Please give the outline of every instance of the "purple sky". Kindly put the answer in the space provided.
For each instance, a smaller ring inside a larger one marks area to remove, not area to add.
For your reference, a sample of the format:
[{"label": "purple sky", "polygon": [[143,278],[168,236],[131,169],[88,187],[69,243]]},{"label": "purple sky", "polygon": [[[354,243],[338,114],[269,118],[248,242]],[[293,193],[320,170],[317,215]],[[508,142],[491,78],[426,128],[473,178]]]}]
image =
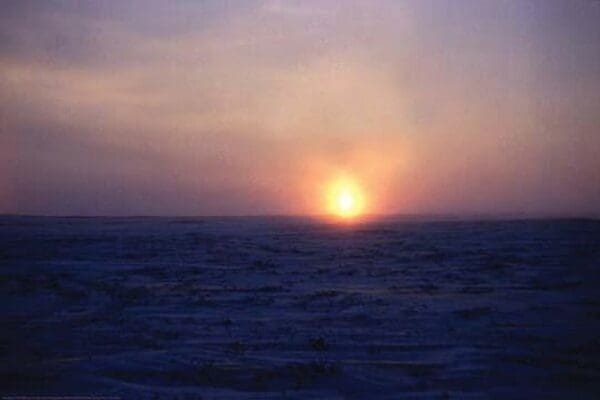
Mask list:
[{"label": "purple sky", "polygon": [[342,174],[359,181],[369,204],[368,211],[378,213],[539,214],[600,215],[600,2],[594,1],[287,1],[88,1],[18,1],[3,1],[0,13],[0,213],[103,215],[220,215],[321,213],[323,188]]}]

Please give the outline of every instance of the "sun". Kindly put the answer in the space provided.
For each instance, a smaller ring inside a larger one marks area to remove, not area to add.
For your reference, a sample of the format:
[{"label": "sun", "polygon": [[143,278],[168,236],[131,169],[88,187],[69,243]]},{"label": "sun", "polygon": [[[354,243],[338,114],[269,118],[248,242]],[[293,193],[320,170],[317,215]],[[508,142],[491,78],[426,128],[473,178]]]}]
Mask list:
[{"label": "sun", "polygon": [[359,216],[364,211],[364,197],[358,184],[354,180],[344,177],[346,178],[340,178],[334,181],[329,185],[328,194],[328,209],[329,213],[342,218],[347,219]]}]

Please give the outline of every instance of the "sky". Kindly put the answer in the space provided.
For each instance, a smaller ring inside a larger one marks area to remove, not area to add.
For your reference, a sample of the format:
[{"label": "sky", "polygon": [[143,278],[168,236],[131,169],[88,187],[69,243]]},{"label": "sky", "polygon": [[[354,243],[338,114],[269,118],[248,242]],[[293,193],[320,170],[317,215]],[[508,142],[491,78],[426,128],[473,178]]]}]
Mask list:
[{"label": "sky", "polygon": [[511,1],[172,1],[3,1],[0,12],[0,213],[58,215],[209,215],[322,214],[326,188],[342,176],[359,186],[371,214],[507,214],[600,215],[600,1],[515,0]]}]

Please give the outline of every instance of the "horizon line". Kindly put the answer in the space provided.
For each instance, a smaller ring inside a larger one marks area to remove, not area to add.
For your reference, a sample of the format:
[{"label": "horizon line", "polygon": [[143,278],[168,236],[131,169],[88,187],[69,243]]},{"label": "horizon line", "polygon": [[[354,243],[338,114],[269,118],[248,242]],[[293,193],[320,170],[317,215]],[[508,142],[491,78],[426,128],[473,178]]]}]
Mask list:
[{"label": "horizon line", "polygon": [[[522,220],[533,219],[587,219],[596,220],[600,219],[600,213],[585,213],[573,214],[563,213],[541,212],[534,213],[528,212],[490,213],[369,213],[356,217],[356,220],[373,219],[406,218],[421,219],[468,220],[503,220],[518,219]],[[297,218],[320,219],[330,219],[336,216],[332,214],[238,214],[127,214],[44,214],[22,213],[0,213],[0,218],[9,217],[54,218],[107,218],[124,219],[147,218],[208,218],[212,219],[219,218]]]}]

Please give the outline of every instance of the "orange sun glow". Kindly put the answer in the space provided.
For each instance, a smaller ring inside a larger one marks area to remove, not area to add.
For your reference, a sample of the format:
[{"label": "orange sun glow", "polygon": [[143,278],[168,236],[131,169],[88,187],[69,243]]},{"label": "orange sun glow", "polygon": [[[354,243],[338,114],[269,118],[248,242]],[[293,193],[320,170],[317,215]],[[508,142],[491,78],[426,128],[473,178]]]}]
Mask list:
[{"label": "orange sun glow", "polygon": [[347,178],[339,179],[330,185],[328,191],[328,211],[334,215],[343,218],[352,218],[360,215],[364,209],[364,197],[358,184],[354,181]]}]

